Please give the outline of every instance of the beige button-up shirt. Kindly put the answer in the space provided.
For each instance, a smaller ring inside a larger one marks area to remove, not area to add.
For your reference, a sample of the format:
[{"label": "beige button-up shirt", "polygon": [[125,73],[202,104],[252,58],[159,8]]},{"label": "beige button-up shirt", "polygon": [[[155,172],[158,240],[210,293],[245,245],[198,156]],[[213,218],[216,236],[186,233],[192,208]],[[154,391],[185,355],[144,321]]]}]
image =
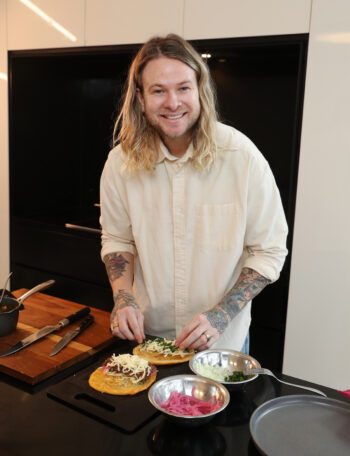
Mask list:
[{"label": "beige button-up shirt", "polygon": [[[277,280],[287,253],[286,246],[287,226],[279,193],[267,161],[249,139],[234,128],[218,123],[217,140],[220,151],[216,160],[210,171],[199,171],[193,168],[189,160],[193,150],[191,145],[183,157],[179,159],[171,155],[163,143],[154,173],[143,172],[132,176],[126,174],[121,146],[117,146],[110,153],[101,178],[101,196],[102,258],[112,252],[131,252],[135,257],[134,288],[136,301],[145,314],[145,333],[174,339],[194,316],[215,306],[235,283],[243,267],[252,268],[271,281]],[[214,347],[241,349],[250,326],[250,304],[248,304],[231,322]]]}]

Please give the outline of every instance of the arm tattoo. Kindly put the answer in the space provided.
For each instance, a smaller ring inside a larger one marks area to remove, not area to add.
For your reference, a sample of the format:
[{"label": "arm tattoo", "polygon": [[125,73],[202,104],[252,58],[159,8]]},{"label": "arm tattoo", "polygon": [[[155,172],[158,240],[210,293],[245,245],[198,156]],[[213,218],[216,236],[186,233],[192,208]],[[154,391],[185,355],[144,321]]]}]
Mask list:
[{"label": "arm tattoo", "polygon": [[115,294],[114,298],[115,305],[112,313],[125,307],[130,306],[136,309],[139,309],[139,307],[136,303],[133,295],[129,293],[125,292],[125,290],[121,289],[120,289],[116,295]]},{"label": "arm tattoo", "polygon": [[130,263],[120,254],[113,253],[107,255],[105,261],[106,268],[109,279],[112,282],[117,279],[121,277],[125,271],[126,265]]},{"label": "arm tattoo", "polygon": [[240,276],[236,283],[233,287],[221,300],[214,308],[204,313],[212,327],[216,328],[220,334],[222,334],[231,320],[242,310],[245,305],[262,291],[269,282],[270,281],[252,269],[248,268],[243,268]]},{"label": "arm tattoo", "polygon": [[113,297],[115,304],[113,309],[111,313],[111,322],[115,322],[117,319],[116,320],[116,315],[117,311],[125,307],[130,306],[136,309],[139,309],[139,307],[135,302],[134,298],[131,294],[124,291],[124,290],[120,289],[117,294]]}]

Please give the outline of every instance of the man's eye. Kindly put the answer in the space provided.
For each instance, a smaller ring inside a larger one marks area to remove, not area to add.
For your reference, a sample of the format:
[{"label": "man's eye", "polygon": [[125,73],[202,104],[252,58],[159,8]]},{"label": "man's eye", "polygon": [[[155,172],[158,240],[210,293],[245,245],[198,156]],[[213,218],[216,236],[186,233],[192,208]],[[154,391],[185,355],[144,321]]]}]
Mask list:
[{"label": "man's eye", "polygon": [[162,94],[163,92],[163,90],[159,89],[157,89],[153,91],[153,93],[158,94]]}]

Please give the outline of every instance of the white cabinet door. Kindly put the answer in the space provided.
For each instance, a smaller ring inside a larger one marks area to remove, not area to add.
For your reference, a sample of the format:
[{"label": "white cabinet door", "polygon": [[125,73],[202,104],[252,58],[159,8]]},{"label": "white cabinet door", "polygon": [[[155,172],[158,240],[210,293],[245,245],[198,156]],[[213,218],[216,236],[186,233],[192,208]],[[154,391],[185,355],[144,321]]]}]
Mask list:
[{"label": "white cabinet door", "polygon": [[[349,240],[350,226],[349,198],[350,192],[350,138],[349,134],[350,116],[349,106],[350,102],[349,82],[350,70],[350,39],[349,32],[350,0],[338,0],[334,3],[327,0],[313,0],[312,18],[309,41],[307,75],[306,80],[301,144],[293,241],[293,251],[288,304],[287,327],[284,351],[283,373],[333,388],[342,390],[350,388],[350,363],[345,360],[349,357],[350,337],[349,327],[350,315],[349,298],[346,285],[349,272],[350,244]],[[330,358],[337,371],[328,366]]]},{"label": "white cabinet door", "polygon": [[309,33],[309,26],[312,0],[198,0],[185,0],[184,33],[185,39],[196,39],[238,37],[303,33]]},{"label": "white cabinet door", "polygon": [[84,46],[84,22],[85,0],[7,0],[8,38],[8,50],[48,48],[80,46]]},{"label": "white cabinet door", "polygon": [[184,0],[86,0],[86,45],[90,46],[97,45],[137,43],[142,43],[154,35],[164,35],[168,33],[172,33],[183,34],[183,16]]}]

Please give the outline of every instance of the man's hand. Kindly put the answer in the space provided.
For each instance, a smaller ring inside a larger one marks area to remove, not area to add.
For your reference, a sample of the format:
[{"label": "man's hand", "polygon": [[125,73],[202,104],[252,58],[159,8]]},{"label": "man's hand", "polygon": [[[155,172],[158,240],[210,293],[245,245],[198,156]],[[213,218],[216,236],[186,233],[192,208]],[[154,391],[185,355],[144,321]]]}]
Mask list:
[{"label": "man's hand", "polygon": [[140,344],[145,339],[144,328],[144,316],[138,305],[136,303],[132,294],[128,293],[123,290],[119,290],[117,294],[114,297],[115,305],[111,315],[110,321],[112,334],[122,339],[135,340]]},{"label": "man's hand", "polygon": [[211,345],[219,339],[220,335],[219,331],[212,326],[205,314],[197,314],[190,323],[185,326],[175,341],[175,345],[182,349],[189,348],[201,351],[210,348]]},{"label": "man's hand", "polygon": [[225,330],[232,319],[242,310],[245,305],[261,292],[264,287],[269,283],[269,280],[262,276],[257,272],[249,268],[243,268],[241,274],[233,288],[227,293],[215,307],[205,312],[194,317],[192,321],[184,327],[175,342],[180,349],[191,348],[198,350],[202,350],[210,348],[219,338]]}]

